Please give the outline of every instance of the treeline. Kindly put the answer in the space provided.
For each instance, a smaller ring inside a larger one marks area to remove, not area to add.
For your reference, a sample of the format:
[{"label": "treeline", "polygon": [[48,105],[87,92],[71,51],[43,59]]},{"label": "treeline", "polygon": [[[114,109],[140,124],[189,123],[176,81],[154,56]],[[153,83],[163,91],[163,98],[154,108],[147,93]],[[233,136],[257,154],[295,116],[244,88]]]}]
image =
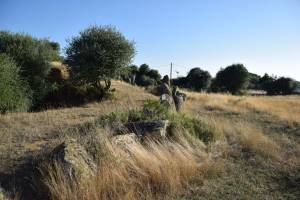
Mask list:
[{"label": "treeline", "polygon": [[180,77],[173,80],[173,84],[181,87],[186,88],[197,91],[220,92],[229,92],[233,94],[242,94],[246,92],[246,90],[252,89],[253,90],[262,90],[266,91],[268,95],[286,95],[293,94],[296,88],[300,86],[298,82],[290,78],[284,77],[269,76],[268,73],[261,77],[261,76],[249,72],[244,65],[240,64],[233,64],[217,72],[216,77],[212,78],[209,72],[196,68],[191,69],[186,77]]},{"label": "treeline", "polygon": [[[202,91],[209,92],[228,92],[234,94],[243,94],[247,92],[247,90],[263,90],[269,95],[286,95],[293,94],[296,88],[300,87],[300,83],[290,78],[282,77],[270,76],[266,74],[262,77],[256,74],[249,72],[243,64],[234,64],[225,68],[221,68],[214,78],[209,72],[198,68],[192,68],[185,77],[179,77],[171,80],[172,85],[200,92]],[[154,86],[161,83],[161,77],[157,71],[150,68],[147,64],[142,64],[139,69],[136,65],[131,65],[121,77],[122,80],[141,86]]]}]

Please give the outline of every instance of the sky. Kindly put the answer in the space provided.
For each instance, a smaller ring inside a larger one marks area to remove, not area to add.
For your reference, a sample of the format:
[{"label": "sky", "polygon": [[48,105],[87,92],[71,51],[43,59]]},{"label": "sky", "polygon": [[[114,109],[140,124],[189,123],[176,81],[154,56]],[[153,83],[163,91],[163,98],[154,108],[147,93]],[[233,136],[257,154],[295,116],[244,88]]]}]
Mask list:
[{"label": "sky", "polygon": [[159,70],[162,75],[169,74],[170,62],[174,63],[173,68],[173,77],[185,75],[192,67],[198,67],[209,71],[213,76],[220,69],[235,63],[243,63],[249,71],[261,75],[265,73],[290,77],[300,80],[300,0],[125,0],[20,0],[0,0],[0,29],[15,32],[24,32],[39,38],[48,38],[61,44],[62,49],[66,47],[68,39],[78,35],[80,31],[91,25],[113,25],[124,34],[126,38],[135,42],[137,53],[133,62],[138,65],[146,63],[152,68]]}]

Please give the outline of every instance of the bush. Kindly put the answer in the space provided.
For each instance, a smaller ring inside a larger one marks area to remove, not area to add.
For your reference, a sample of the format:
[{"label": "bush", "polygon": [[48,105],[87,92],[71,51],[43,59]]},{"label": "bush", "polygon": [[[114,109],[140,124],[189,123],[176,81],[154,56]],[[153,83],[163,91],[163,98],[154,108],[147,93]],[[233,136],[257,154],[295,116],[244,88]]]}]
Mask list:
[{"label": "bush", "polygon": [[259,81],[262,86],[262,90],[263,88],[267,93],[269,95],[287,95],[292,94],[295,89],[297,88],[297,82],[294,80],[290,78],[282,77],[279,78],[275,77],[271,77],[267,74],[265,74]]},{"label": "bush", "polygon": [[5,54],[0,54],[0,113],[4,113],[8,111],[27,111],[30,105],[30,92],[25,82],[20,78],[19,69],[16,65],[14,61]]},{"label": "bush", "polygon": [[152,79],[153,79],[157,82],[159,82],[161,80],[161,76],[157,70],[152,69],[146,74]]},{"label": "bush", "polygon": [[175,79],[172,79],[172,85],[177,86],[182,88],[186,88],[187,86],[187,78],[185,77],[179,77]]},{"label": "bush", "polygon": [[106,93],[104,91],[93,88],[95,87],[87,86],[75,86],[70,83],[65,83],[67,84],[60,85],[52,91],[47,94],[34,108],[34,109],[38,110],[50,108],[67,107],[79,106],[85,104],[89,102],[96,101],[103,99]]},{"label": "bush", "polygon": [[16,33],[16,34],[4,31],[0,31],[0,53],[4,53],[11,57],[16,63],[19,68],[20,66],[20,74],[23,79],[28,82],[29,86],[33,93],[33,103],[35,103],[42,98],[51,89],[51,85],[47,82],[46,78],[51,66],[50,65],[50,61],[56,60],[60,60],[58,47],[56,43],[55,44],[47,40],[37,39],[25,34]]},{"label": "bush", "polygon": [[217,73],[215,78],[211,86],[211,90],[214,92],[229,92],[233,94],[237,94],[242,92],[241,91],[247,87],[248,83],[248,78],[249,74],[246,68],[241,64],[234,64],[230,66],[229,66],[224,69],[222,69]]},{"label": "bush", "polygon": [[208,88],[209,85],[211,80],[211,76],[209,72],[208,71],[204,71],[199,68],[194,68],[190,70],[186,78],[187,84],[186,82],[187,87],[191,89],[196,91],[200,91]]},{"label": "bush", "polygon": [[136,79],[136,84],[140,86],[145,86],[143,87],[153,85],[155,84],[155,80],[145,75],[140,75],[142,76],[137,76]]},{"label": "bush", "polygon": [[251,89],[258,90],[262,89],[260,83],[260,78],[262,78],[258,75],[253,73],[249,73],[249,82],[248,89]]},{"label": "bush", "polygon": [[150,68],[147,64],[142,64],[139,68],[136,74],[135,81],[136,84],[140,86],[144,86],[144,87],[157,85],[160,81],[161,80],[161,76],[157,70],[151,69]]},{"label": "bush", "polygon": [[134,122],[144,120],[169,120],[170,124],[168,131],[168,133],[171,137],[176,135],[174,133],[178,132],[178,130],[186,130],[191,136],[199,139],[206,143],[214,142],[220,135],[216,128],[213,124],[210,124],[204,120],[186,116],[187,115],[181,114],[173,113],[165,106],[156,100],[147,100],[144,105],[142,109],[133,109],[126,112],[114,112],[107,115],[103,116],[97,120],[96,119],[96,124],[103,126],[110,126],[114,128],[116,122],[120,122],[124,124],[130,122]]},{"label": "bush", "polygon": [[122,34],[114,28],[109,26],[92,26],[79,33],[80,35],[73,38],[69,43],[66,51],[67,57],[67,62],[73,70],[75,80],[81,85],[88,84],[92,85],[96,88],[104,89],[100,82],[104,80],[106,84],[105,89],[108,90],[110,86],[110,80],[116,76],[119,69],[128,65],[131,61],[135,53],[135,51],[133,43],[128,41]]}]

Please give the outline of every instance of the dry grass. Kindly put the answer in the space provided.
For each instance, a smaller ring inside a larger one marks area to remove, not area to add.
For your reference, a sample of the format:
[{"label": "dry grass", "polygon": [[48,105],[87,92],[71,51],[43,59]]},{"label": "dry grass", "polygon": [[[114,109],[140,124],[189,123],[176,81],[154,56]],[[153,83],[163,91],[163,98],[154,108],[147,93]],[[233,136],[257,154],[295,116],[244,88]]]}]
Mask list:
[{"label": "dry grass", "polygon": [[184,192],[190,181],[201,183],[203,179],[204,174],[207,169],[207,158],[198,155],[193,147],[187,145],[186,141],[184,145],[174,142],[157,143],[149,142],[146,146],[138,143],[134,143],[129,146],[126,152],[130,157],[124,157],[124,149],[107,141],[105,143],[106,152],[108,156],[100,158],[99,166],[97,175],[87,180],[75,181],[69,184],[68,180],[59,168],[52,170],[52,174],[46,182],[51,192],[52,199],[71,199],[75,200],[80,199],[94,200],[117,199],[171,199]]},{"label": "dry grass", "polygon": [[255,111],[264,112],[277,117],[282,120],[285,120],[291,124],[300,123],[300,96],[276,96],[272,97],[264,96],[245,96],[243,97],[226,94],[211,94],[203,93],[187,92],[190,100],[186,106],[186,110],[192,112],[201,108],[207,110],[214,110],[222,112],[242,113],[251,112]]},{"label": "dry grass", "polygon": [[[96,176],[84,181],[80,180],[70,183],[59,168],[52,171],[47,183],[54,199],[172,199],[191,190],[191,184],[195,184],[198,189],[206,182],[217,177],[216,181],[212,182],[201,190],[208,193],[220,191],[211,197],[210,195],[202,198],[222,199],[224,194],[232,194],[234,199],[236,193],[248,195],[240,198],[251,199],[255,194],[258,199],[268,199],[269,188],[276,191],[272,197],[289,190],[276,190],[277,182],[264,175],[272,173],[277,174],[278,185],[286,185],[286,177],[291,178],[293,174],[298,172],[300,164],[299,126],[300,120],[300,96],[270,97],[235,96],[224,94],[211,94],[188,92],[188,99],[183,112],[194,118],[199,118],[218,134],[217,141],[206,145],[202,142],[187,134],[186,130],[178,129],[176,133],[180,137],[175,140],[160,144],[150,143],[145,146],[135,143],[126,151],[107,140],[104,145],[108,156],[100,157],[98,172]],[[14,161],[26,151],[38,151],[43,144],[53,137],[53,134],[63,134],[67,128],[91,121],[100,116],[113,112],[123,111],[140,106],[147,99],[158,99],[143,89],[114,80],[112,87],[116,89],[116,95],[115,99],[97,103],[92,103],[83,107],[65,108],[35,113],[12,113],[0,117],[0,130],[1,134],[0,143],[0,173],[2,166],[8,166],[9,161]],[[222,178],[220,174],[231,168],[230,174]],[[200,200],[202,193],[195,193],[191,197]],[[287,122],[292,126],[288,127],[280,121]],[[4,154],[10,155],[11,159],[5,158]],[[250,160],[254,160],[256,164],[252,166]],[[260,193],[265,188],[266,194]],[[262,165],[259,159],[267,164]],[[285,173],[282,179],[280,173]],[[245,193],[239,193],[240,189]],[[247,153],[247,158],[243,157]]]}]

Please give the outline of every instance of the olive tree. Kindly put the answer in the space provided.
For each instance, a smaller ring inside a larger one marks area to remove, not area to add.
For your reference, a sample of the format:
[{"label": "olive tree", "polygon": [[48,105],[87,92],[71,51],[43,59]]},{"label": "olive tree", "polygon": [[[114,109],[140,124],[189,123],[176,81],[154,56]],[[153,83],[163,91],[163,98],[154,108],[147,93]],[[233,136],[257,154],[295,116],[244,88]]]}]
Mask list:
[{"label": "olive tree", "polygon": [[211,76],[209,72],[207,71],[202,70],[199,68],[194,68],[189,71],[189,72],[186,79],[187,79],[187,87],[191,89],[196,91],[200,91],[204,89],[207,89],[209,85],[211,80]]},{"label": "olive tree", "polygon": [[[109,26],[91,26],[79,33],[79,36],[74,37],[70,40],[66,49],[66,60],[73,70],[73,77],[76,82],[80,84],[89,84],[95,87],[95,88],[108,90],[110,86],[110,80],[116,76],[119,69],[128,66],[131,62],[135,54],[135,50],[133,42],[127,40],[122,33],[116,30],[116,28]],[[101,86],[101,81],[105,81],[105,87]]]},{"label": "olive tree", "polygon": [[212,91],[219,92],[229,92],[233,94],[237,94],[247,87],[248,83],[249,74],[246,68],[241,64],[234,64],[230,66],[229,66],[224,69],[222,69],[217,73],[215,78],[212,83],[211,87]]}]

